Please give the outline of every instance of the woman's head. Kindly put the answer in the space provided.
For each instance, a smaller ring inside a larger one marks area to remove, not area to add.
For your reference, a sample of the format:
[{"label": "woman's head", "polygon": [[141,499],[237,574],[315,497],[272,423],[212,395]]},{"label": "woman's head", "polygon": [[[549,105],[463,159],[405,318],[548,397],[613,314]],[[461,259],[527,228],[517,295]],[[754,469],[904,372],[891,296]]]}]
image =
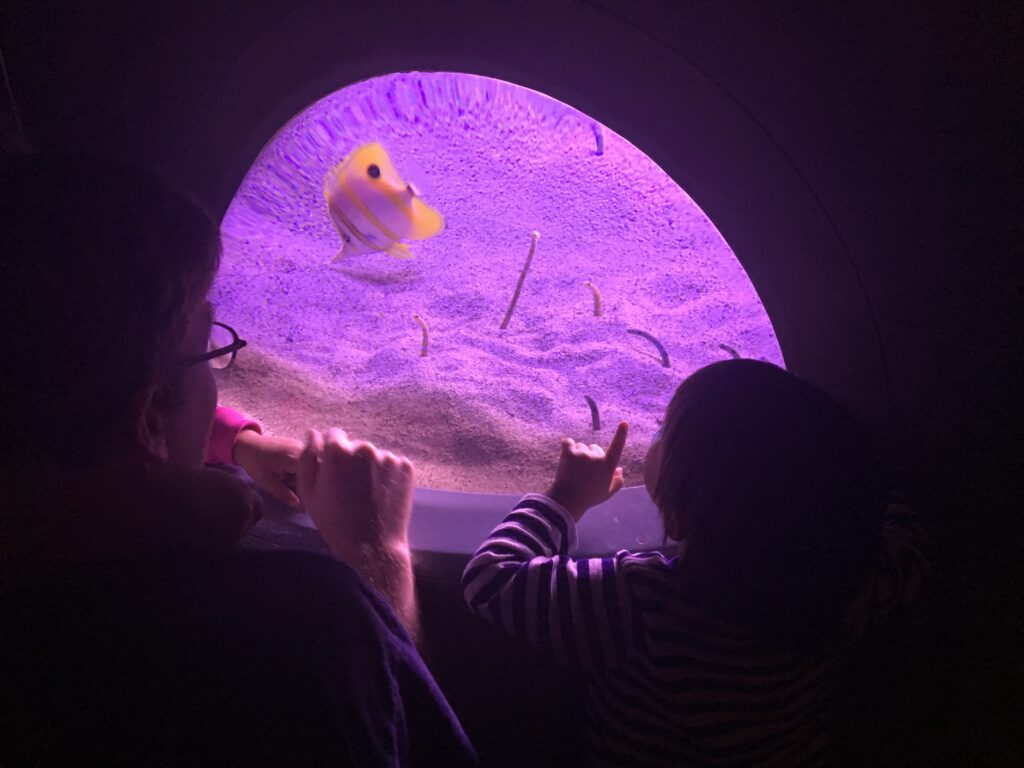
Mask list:
[{"label": "woman's head", "polygon": [[683,567],[708,611],[750,632],[788,642],[800,642],[833,628],[861,585],[874,551],[885,490],[878,461],[866,432],[846,409],[812,385],[771,364],[750,360],[720,362],[698,370],[679,387],[667,409],[662,434],[649,455],[648,485],[663,517],[666,534],[688,543]]},{"label": "woman's head", "polygon": [[217,226],[203,210],[167,186],[155,175],[111,158],[29,155],[0,159],[0,240],[4,253],[0,324],[7,375],[2,386],[5,421],[4,459],[8,465],[39,462],[86,467],[142,451],[161,455],[176,463],[193,466],[200,462],[217,394],[206,365],[180,366],[180,359],[205,351],[209,330],[207,291],[218,266],[220,242]]}]

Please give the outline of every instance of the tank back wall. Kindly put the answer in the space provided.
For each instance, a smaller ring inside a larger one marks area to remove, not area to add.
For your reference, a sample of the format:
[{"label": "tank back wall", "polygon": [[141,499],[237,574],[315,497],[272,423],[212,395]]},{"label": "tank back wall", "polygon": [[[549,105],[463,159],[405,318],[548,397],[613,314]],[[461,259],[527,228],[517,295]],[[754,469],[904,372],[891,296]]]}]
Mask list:
[{"label": "tank back wall", "polygon": [[[110,150],[158,167],[222,214],[251,163],[279,127],[311,102],[351,82],[397,70],[471,71],[535,88],[586,112],[627,138],[670,173],[719,227],[747,271],[775,327],[787,365],[891,430],[908,461],[924,472],[926,508],[937,559],[936,591],[949,602],[933,608],[927,626],[932,644],[909,653],[918,697],[900,710],[883,673],[875,676],[879,744],[912,751],[921,764],[956,764],[978,749],[994,764],[1019,764],[1009,754],[1021,721],[1021,678],[1006,663],[1020,646],[1021,597],[1021,531],[1017,500],[1021,468],[1017,369],[1021,296],[1019,210],[1020,142],[1011,125],[1021,123],[1022,60],[1020,3],[789,3],[560,0],[410,2],[211,2],[76,3],[72,12],[17,0],[0,5],[0,43],[28,138],[38,148]],[[501,755],[501,734],[485,727],[481,695],[457,666],[465,635],[445,634],[458,597],[424,579],[425,626],[441,634],[435,665],[460,714],[475,717],[476,737]],[[486,666],[493,640],[480,633],[473,659]],[[523,661],[525,673],[550,681],[548,669]],[[511,692],[527,704],[529,687]]]}]

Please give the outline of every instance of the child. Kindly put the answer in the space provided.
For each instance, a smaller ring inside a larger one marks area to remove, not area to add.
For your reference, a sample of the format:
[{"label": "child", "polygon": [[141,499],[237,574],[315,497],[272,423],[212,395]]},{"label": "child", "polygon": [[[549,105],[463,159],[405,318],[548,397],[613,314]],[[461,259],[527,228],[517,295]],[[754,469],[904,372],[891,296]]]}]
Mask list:
[{"label": "child", "polygon": [[[715,363],[693,374],[677,389],[645,462],[645,483],[661,514],[666,535],[678,541],[676,557],[623,551],[603,558],[573,559],[577,524],[587,509],[612,497],[624,484],[618,464],[629,428],[621,422],[607,450],[564,439],[554,485],[544,494],[528,494],[480,547],[463,573],[465,596],[471,608],[507,632],[553,654],[560,661],[587,673],[587,758],[600,765],[813,765],[826,761],[830,689],[845,647],[863,625],[867,610],[906,602],[923,567],[915,533],[896,518],[906,511],[890,506],[887,518],[881,474],[865,434],[842,407],[806,382],[770,364],[744,360]],[[883,533],[890,539],[897,567],[872,568],[884,558]],[[893,534],[905,530],[902,547]]]}]

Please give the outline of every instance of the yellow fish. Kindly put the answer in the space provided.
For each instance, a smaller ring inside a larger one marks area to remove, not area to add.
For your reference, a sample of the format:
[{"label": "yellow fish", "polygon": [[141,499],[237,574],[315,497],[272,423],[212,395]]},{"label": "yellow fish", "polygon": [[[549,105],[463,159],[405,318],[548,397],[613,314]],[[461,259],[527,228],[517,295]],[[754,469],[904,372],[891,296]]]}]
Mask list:
[{"label": "yellow fish", "polygon": [[329,215],[342,240],[342,246],[333,261],[349,256],[382,251],[396,258],[414,258],[402,240],[423,240],[435,235],[443,226],[443,217],[422,200],[413,186],[402,180],[383,147],[378,142],[362,146],[351,153],[328,173],[324,186]]}]

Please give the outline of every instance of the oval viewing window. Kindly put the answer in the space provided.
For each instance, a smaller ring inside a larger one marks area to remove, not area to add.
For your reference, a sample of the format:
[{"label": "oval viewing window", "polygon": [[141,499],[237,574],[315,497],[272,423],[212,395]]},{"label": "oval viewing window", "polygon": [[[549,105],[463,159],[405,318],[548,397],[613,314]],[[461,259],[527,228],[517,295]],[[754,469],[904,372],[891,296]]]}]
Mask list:
[{"label": "oval viewing window", "polygon": [[[540,93],[499,80],[459,73],[399,73],[355,83],[320,99],[289,121],[266,146],[244,179],[223,221],[223,264],[213,292],[219,319],[238,329],[249,345],[220,377],[221,401],[257,417],[271,433],[301,437],[307,428],[337,427],[413,458],[420,487],[487,492],[540,491],[550,483],[562,436],[606,444],[620,419],[632,425],[623,463],[629,485],[640,484],[643,455],[674,389],[691,371],[710,362],[740,355],[784,363],[772,326],[744,269],[711,221],[680,187],[637,147],[579,111]],[[356,150],[374,143],[384,151],[355,156],[349,177],[336,167]],[[520,280],[522,287],[506,328],[501,328]],[[335,208],[330,215],[324,190],[329,175]],[[431,209],[444,219],[437,229]]]}]

